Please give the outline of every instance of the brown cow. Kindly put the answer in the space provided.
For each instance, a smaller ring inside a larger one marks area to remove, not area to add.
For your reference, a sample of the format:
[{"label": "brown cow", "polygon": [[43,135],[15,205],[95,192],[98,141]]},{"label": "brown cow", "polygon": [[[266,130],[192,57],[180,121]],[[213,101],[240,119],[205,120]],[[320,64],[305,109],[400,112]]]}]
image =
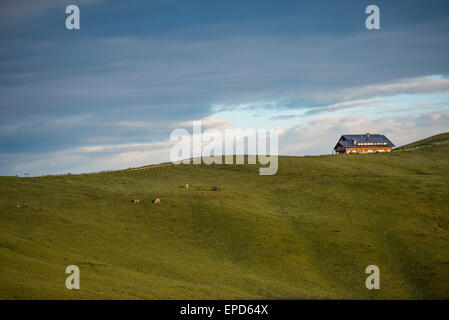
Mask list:
[{"label": "brown cow", "polygon": [[154,205],[155,204],[160,203],[160,199],[158,198],[157,198],[153,200]]}]

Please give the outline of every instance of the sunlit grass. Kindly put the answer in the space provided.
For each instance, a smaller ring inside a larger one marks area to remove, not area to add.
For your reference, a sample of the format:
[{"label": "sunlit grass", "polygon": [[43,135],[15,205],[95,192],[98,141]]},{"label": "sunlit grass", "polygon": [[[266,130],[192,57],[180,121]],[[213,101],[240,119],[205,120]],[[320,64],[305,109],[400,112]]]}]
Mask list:
[{"label": "sunlit grass", "polygon": [[[449,298],[449,144],[440,143],[431,147],[387,154],[349,155],[310,157],[280,157],[278,174],[274,176],[259,176],[257,165],[174,165],[94,174],[54,176],[31,178],[0,177],[0,298],[66,299],[83,298],[165,299],[202,298],[218,299],[251,298],[360,298],[364,299],[419,298]],[[71,264],[79,265],[81,273],[81,291],[70,291],[65,288],[65,267]],[[365,267],[372,264],[379,265],[381,272],[381,290],[367,290],[365,286]],[[140,204],[132,204],[131,199],[140,199]],[[160,204],[151,203],[154,198],[160,198]]]}]

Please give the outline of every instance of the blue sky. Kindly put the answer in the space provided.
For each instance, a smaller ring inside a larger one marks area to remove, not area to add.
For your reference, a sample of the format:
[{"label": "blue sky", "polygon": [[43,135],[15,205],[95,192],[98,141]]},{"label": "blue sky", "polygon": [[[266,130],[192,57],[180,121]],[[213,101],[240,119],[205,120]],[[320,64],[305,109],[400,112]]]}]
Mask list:
[{"label": "blue sky", "polygon": [[[35,1],[17,0],[0,2],[0,175],[11,175],[86,172],[130,167],[169,160],[169,133],[180,126],[189,129],[191,120],[202,120],[207,127],[224,128],[282,128],[279,144],[280,154],[297,155],[329,153],[341,133],[373,132],[387,134],[397,145],[449,130],[449,1],[331,1],[155,1],[49,0]],[[70,31],[65,28],[65,7],[70,4],[79,5],[81,13],[81,30]],[[365,8],[371,4],[379,5],[381,13],[381,30],[365,30]]]}]

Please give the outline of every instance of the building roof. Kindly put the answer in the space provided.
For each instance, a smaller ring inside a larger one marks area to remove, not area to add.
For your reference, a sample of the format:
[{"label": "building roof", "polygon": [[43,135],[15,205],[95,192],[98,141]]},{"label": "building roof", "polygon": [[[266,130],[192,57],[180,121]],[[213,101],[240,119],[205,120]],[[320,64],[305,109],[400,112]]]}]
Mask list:
[{"label": "building roof", "polygon": [[[385,135],[375,134],[345,134],[341,136],[338,142],[334,148],[335,149],[340,145],[345,148],[350,147],[356,147],[354,148],[360,147],[379,146],[396,147]],[[371,143],[367,146],[366,143]]]}]

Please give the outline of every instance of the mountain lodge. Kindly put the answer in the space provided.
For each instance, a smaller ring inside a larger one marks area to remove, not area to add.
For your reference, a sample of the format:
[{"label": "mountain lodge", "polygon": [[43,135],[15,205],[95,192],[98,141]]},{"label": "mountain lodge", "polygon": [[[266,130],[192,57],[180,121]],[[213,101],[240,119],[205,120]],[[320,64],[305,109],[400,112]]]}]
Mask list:
[{"label": "mountain lodge", "polygon": [[386,152],[390,152],[395,145],[384,135],[365,133],[367,134],[346,135],[342,135],[334,148],[334,151],[339,154],[350,153],[363,153]]}]

